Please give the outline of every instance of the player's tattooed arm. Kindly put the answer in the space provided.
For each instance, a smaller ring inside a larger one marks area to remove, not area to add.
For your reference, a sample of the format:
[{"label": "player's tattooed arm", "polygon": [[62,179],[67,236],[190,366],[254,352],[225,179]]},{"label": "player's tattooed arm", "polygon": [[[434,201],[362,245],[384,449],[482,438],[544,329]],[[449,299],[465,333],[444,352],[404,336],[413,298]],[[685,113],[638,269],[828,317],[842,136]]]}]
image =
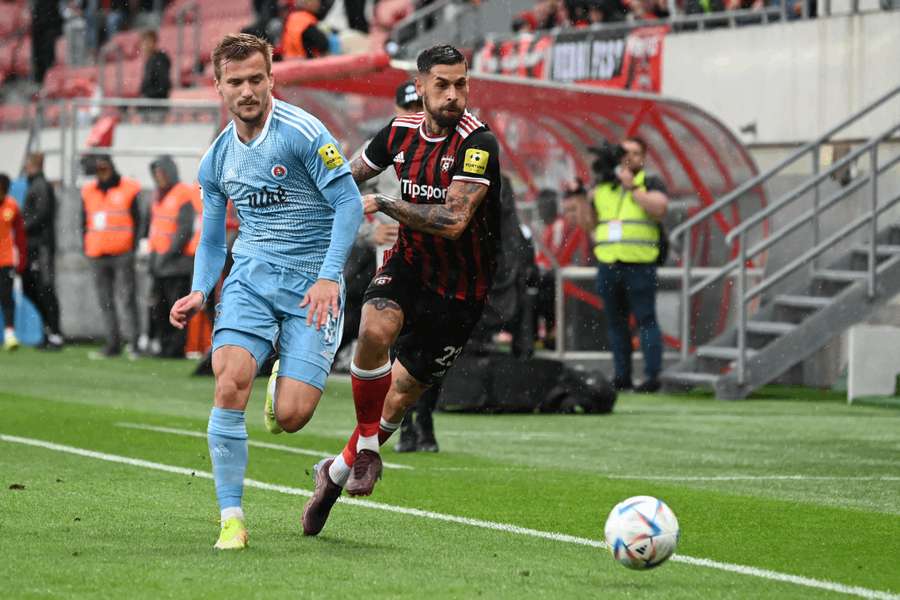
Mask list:
[{"label": "player's tattooed arm", "polygon": [[381,172],[371,167],[359,156],[351,162],[350,168],[353,179],[358,184],[366,181],[380,174]]},{"label": "player's tattooed arm", "polygon": [[413,229],[453,240],[458,239],[469,223],[475,212],[487,193],[489,187],[479,183],[454,181],[448,189],[446,204],[415,204],[380,194],[375,194],[375,201],[379,210]]}]

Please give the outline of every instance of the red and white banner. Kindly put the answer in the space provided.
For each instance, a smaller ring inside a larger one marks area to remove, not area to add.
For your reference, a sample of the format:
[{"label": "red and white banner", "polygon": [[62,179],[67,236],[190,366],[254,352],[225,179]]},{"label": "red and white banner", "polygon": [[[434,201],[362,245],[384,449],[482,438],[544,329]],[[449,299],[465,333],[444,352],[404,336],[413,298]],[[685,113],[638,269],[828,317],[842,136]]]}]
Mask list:
[{"label": "red and white banner", "polygon": [[578,29],[554,34],[523,34],[507,40],[488,40],[475,52],[473,70],[477,72],[528,77],[564,82],[571,82],[659,93],[661,89],[661,67],[664,39],[669,26],[654,26],[629,29],[599,30]]}]

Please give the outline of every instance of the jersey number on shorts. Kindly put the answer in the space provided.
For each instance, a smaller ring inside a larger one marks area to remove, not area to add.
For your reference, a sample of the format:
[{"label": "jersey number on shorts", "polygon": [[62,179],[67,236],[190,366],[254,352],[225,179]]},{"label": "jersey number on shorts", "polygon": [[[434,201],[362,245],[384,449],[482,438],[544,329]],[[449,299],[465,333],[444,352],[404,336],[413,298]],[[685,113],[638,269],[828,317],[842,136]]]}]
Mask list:
[{"label": "jersey number on shorts", "polygon": [[460,347],[447,346],[442,350],[446,353],[442,357],[435,359],[436,363],[446,368],[449,368],[460,354],[464,348]]}]

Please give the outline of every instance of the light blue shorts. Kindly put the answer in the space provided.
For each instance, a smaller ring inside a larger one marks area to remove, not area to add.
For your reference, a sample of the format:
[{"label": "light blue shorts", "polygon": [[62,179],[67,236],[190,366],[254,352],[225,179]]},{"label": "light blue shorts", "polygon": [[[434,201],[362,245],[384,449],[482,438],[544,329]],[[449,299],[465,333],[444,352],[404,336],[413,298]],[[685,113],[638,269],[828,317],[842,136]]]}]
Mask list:
[{"label": "light blue shorts", "polygon": [[306,323],[307,309],[299,306],[305,294],[315,282],[314,277],[249,257],[235,256],[235,262],[223,286],[221,301],[217,306],[213,337],[213,351],[225,345],[239,346],[251,353],[259,368],[273,351],[277,352],[280,360],[279,375],[304,382],[322,390],[341,339],[343,325],[344,285],[341,281],[340,315],[330,318],[320,330]]}]

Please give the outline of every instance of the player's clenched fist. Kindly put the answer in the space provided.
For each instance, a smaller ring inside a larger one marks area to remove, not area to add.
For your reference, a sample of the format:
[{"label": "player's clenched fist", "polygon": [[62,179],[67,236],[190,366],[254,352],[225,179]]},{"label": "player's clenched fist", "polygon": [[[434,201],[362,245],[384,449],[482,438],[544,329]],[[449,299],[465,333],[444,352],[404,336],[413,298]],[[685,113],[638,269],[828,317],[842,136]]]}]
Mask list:
[{"label": "player's clenched fist", "polygon": [[204,302],[202,292],[195,291],[177,300],[170,310],[170,323],[178,329],[184,329],[189,319],[202,308]]}]

